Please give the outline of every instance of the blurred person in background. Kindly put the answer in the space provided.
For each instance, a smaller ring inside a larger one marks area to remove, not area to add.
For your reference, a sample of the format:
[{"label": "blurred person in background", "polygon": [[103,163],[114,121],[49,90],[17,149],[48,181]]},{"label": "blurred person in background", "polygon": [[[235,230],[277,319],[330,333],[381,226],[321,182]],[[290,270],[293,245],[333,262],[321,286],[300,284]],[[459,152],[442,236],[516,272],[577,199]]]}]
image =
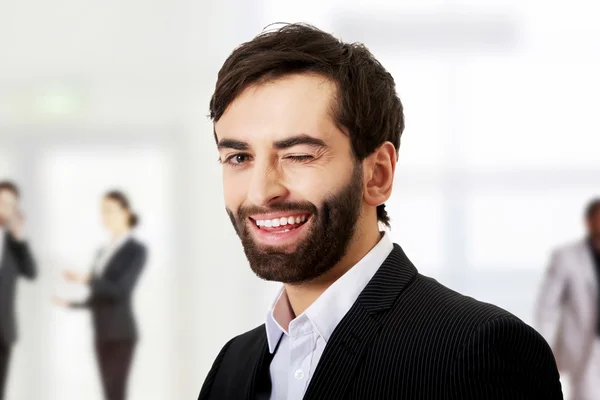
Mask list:
[{"label": "blurred person in background", "polygon": [[138,336],[138,331],[132,308],[132,294],[147,259],[147,251],[145,246],[133,237],[132,230],[139,222],[138,217],[132,210],[128,198],[120,191],[110,191],[104,197],[102,203],[102,212],[103,222],[111,237],[110,242],[97,253],[91,273],[83,274],[69,270],[65,272],[65,277],[68,281],[88,285],[91,293],[86,302],[71,302],[55,296],[55,300],[59,305],[75,308],[88,308],[92,311],[96,353],[104,392],[105,400],[124,400],[126,396],[128,377]]},{"label": "blurred person in background", "polygon": [[24,239],[24,217],[19,208],[20,191],[16,184],[9,181],[0,181],[0,400],[4,399],[4,391],[7,378],[12,345],[16,341],[17,333],[15,310],[16,280],[19,275],[32,279],[36,278],[37,268],[27,243]]},{"label": "blurred person in background", "polygon": [[394,79],[363,45],[345,43],[311,25],[293,24],[262,34],[235,49],[219,71],[210,109],[223,175],[225,206],[253,271],[262,279],[284,283],[262,325],[227,342],[216,358],[199,394],[200,400],[263,399],[487,399],[563,399],[555,358],[545,340],[532,328],[507,311],[458,294],[430,278],[420,275],[403,251],[380,227],[390,223],[384,204],[391,196],[399,145],[404,126],[403,106],[396,94]]},{"label": "blurred person in background", "polygon": [[570,378],[573,400],[600,399],[600,319],[598,313],[600,302],[600,197],[590,202],[586,209],[584,218],[587,233],[584,238],[554,250],[539,292],[536,310],[536,322],[538,330],[550,343],[556,358],[559,370]]}]

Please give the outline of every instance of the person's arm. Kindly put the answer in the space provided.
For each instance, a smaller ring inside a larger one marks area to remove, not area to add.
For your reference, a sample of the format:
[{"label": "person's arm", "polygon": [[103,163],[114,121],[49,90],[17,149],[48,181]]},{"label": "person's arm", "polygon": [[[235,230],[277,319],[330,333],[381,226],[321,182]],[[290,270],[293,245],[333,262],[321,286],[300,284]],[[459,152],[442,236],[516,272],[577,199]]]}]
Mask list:
[{"label": "person's arm", "polygon": [[17,239],[11,234],[9,234],[9,246],[16,260],[19,273],[20,274],[30,279],[34,279],[37,275],[37,267],[28,245],[26,241]]},{"label": "person's arm", "polygon": [[147,254],[145,247],[140,247],[139,250],[125,270],[116,281],[107,279],[102,277],[91,277],[89,283],[91,290],[91,298],[95,300],[101,300],[116,301],[130,295],[146,262]]},{"label": "person's arm", "polygon": [[222,361],[226,354],[227,350],[234,339],[232,339],[225,344],[217,356],[203,384],[199,395],[198,400],[218,399],[218,396],[211,396],[212,387],[216,376],[219,369]]},{"label": "person's arm", "polygon": [[564,275],[565,265],[560,251],[556,251],[552,254],[550,262],[543,277],[535,307],[535,327],[553,349],[555,352],[557,344],[556,342],[563,305],[568,296],[567,285],[567,281]]},{"label": "person's arm", "polygon": [[563,400],[563,395],[557,367],[551,349],[541,335],[532,328],[515,317],[508,316],[493,319],[479,326],[465,344],[451,370],[450,398],[464,400],[509,400],[530,399]]}]

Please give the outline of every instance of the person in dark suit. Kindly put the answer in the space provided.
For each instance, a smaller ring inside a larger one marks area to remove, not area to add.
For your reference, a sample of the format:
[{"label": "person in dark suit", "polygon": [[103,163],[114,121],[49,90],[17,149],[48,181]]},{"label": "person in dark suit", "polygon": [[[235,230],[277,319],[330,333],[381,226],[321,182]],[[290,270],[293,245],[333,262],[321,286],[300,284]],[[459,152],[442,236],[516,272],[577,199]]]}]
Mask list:
[{"label": "person in dark suit", "polygon": [[24,239],[23,232],[24,219],[18,208],[20,193],[16,184],[9,181],[0,181],[0,188],[0,400],[4,398],[5,385],[7,378],[12,346],[17,338],[17,332],[15,312],[16,283],[19,276],[23,276],[30,279],[35,279],[37,272],[37,267],[28,245]]},{"label": "person in dark suit", "polygon": [[132,294],[148,257],[146,247],[134,238],[131,231],[138,223],[138,218],[131,209],[127,197],[119,191],[111,191],[106,194],[103,200],[102,209],[104,223],[111,236],[111,242],[97,253],[92,272],[88,274],[82,274],[72,271],[66,271],[65,276],[67,280],[89,285],[91,293],[85,303],[70,302],[55,297],[55,301],[62,305],[74,308],[89,308],[92,313],[96,347],[96,354],[102,381],[105,399],[110,400],[122,400],[126,398],[127,380],[138,336],[138,331],[132,308]]},{"label": "person in dark suit", "polygon": [[392,77],[363,44],[347,44],[314,27],[303,24],[291,24],[265,32],[234,50],[219,72],[209,108],[223,174],[225,206],[253,271],[262,279],[284,283],[262,325],[227,342],[217,356],[198,395],[200,400],[267,399],[351,399],[355,400],[428,399],[563,399],[555,360],[548,344],[535,330],[505,310],[462,295],[419,273],[398,244],[394,244],[382,227],[390,224],[384,203],[390,198],[404,120],[403,109]]}]

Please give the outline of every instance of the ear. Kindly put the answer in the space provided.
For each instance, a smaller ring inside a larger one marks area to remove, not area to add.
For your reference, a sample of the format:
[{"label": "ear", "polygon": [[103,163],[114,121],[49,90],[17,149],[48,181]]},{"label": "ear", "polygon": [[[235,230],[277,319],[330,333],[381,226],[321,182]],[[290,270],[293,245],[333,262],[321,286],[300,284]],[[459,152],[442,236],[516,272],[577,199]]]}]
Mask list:
[{"label": "ear", "polygon": [[366,203],[371,206],[375,207],[386,202],[391,196],[397,159],[395,147],[391,142],[386,142],[364,160],[363,168],[365,187],[363,196]]}]

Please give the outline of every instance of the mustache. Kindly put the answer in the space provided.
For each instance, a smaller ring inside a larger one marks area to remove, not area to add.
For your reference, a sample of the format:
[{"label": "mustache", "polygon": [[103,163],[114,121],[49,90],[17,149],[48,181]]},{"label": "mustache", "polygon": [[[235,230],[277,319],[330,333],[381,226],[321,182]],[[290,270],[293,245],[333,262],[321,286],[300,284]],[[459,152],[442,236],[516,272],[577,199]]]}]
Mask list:
[{"label": "mustache", "polygon": [[274,212],[293,211],[307,212],[316,215],[318,212],[318,208],[313,204],[309,202],[288,202],[284,203],[277,203],[269,207],[249,206],[241,206],[237,212],[237,216],[240,221],[247,219],[250,215],[261,214],[265,214]]}]

